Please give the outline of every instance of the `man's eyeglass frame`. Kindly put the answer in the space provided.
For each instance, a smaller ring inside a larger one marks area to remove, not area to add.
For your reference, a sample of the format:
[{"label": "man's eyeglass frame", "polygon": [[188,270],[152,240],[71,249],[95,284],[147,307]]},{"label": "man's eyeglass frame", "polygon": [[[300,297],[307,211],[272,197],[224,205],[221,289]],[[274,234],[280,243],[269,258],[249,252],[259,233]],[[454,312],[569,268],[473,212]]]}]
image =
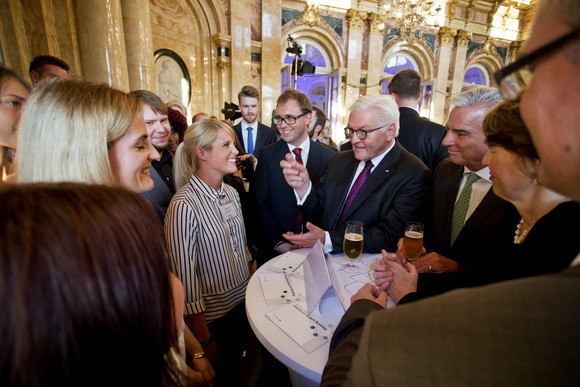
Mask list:
[{"label": "man's eyeglass frame", "polygon": [[[277,116],[273,118],[273,120],[274,124],[278,125],[282,124],[282,122],[286,123],[287,125],[291,125],[295,123],[300,118],[308,114],[308,111],[297,116],[291,116],[283,117]],[[292,121],[290,122],[286,121],[288,120]]]},{"label": "man's eyeglass frame", "polygon": [[350,139],[356,133],[357,137],[362,140],[365,140],[369,132],[372,132],[383,128],[388,125],[382,125],[380,127],[368,130],[361,129],[357,129],[357,130],[347,127],[344,128],[346,138]]}]

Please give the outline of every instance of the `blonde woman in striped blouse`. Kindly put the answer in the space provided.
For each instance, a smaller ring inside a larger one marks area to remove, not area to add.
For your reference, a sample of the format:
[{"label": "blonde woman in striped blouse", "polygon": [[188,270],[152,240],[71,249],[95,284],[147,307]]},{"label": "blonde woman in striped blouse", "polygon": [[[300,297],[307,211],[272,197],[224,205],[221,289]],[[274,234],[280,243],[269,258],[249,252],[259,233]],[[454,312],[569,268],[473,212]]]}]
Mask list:
[{"label": "blonde woman in striped blouse", "polygon": [[[236,158],[235,135],[231,127],[219,121],[205,120],[191,125],[186,132],[183,142],[177,150],[174,161],[174,171],[177,191],[170,204],[165,218],[165,233],[173,266],[185,289],[185,308],[186,320],[208,355],[216,365],[216,378],[213,385],[240,385],[240,364],[249,331],[249,327],[245,313],[245,292],[250,274],[248,262],[250,257],[246,245],[246,236],[239,197],[236,190],[223,182],[224,175],[236,172]],[[219,359],[215,356],[219,350]]]}]

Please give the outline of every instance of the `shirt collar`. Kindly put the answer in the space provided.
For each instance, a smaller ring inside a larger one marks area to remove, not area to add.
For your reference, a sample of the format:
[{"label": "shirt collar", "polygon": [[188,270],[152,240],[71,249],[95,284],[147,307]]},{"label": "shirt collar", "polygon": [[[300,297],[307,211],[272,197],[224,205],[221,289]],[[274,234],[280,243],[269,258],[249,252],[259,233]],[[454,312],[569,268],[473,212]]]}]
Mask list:
[{"label": "shirt collar", "polygon": [[251,126],[254,130],[257,130],[258,126],[258,122],[257,120],[252,124],[251,125],[245,122],[246,121],[242,119],[241,124],[241,126],[243,130],[247,130],[247,128]]},{"label": "shirt collar", "polygon": [[195,173],[190,177],[190,182],[194,188],[206,196],[212,199],[217,200],[224,197],[224,191],[223,182],[221,183],[219,191],[214,189],[207,184]]},{"label": "shirt collar", "polygon": [[309,152],[310,144],[310,138],[307,136],[306,140],[303,143],[296,147],[289,143],[287,143],[288,147],[291,153],[295,148],[299,148],[303,151],[302,152],[308,153]]},{"label": "shirt collar", "polygon": [[478,171],[472,171],[468,168],[465,165],[463,174],[465,175],[467,173],[472,172],[476,174],[481,178],[491,183],[492,183],[490,179],[490,172],[488,167],[485,167],[481,169]]}]

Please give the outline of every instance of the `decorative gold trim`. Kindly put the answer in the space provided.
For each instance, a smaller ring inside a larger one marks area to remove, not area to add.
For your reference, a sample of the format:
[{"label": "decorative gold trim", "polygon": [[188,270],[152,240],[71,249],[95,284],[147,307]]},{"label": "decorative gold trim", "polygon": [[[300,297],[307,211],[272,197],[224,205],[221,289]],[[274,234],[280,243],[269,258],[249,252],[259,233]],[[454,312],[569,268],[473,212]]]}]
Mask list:
[{"label": "decorative gold trim", "polygon": [[457,34],[457,30],[454,28],[449,28],[445,26],[444,26],[440,28],[438,33],[440,37],[441,41],[441,45],[452,45],[454,39]]},{"label": "decorative gold trim", "polygon": [[364,23],[368,16],[367,12],[361,11],[356,10],[351,8],[347,11],[346,18],[349,22],[349,25],[350,29],[355,30],[362,30],[363,28]]},{"label": "decorative gold trim", "polygon": [[484,52],[487,54],[492,55],[497,54],[497,51],[494,44],[493,40],[491,36],[488,36],[487,40],[486,41],[482,47],[483,52]]},{"label": "decorative gold trim", "polygon": [[371,33],[382,33],[384,30],[386,21],[387,21],[386,15],[377,14],[377,13],[370,12],[368,15],[368,18],[370,30]]},{"label": "decorative gold trim", "polygon": [[326,24],[325,20],[321,16],[318,10],[320,6],[313,4],[309,4],[307,8],[303,14],[299,15],[297,19],[304,23],[309,25],[311,27],[317,26],[320,27]]},{"label": "decorative gold trim", "polygon": [[457,33],[456,37],[457,47],[466,48],[468,45],[469,41],[471,41],[472,37],[472,32],[470,32],[463,30],[458,30]]}]

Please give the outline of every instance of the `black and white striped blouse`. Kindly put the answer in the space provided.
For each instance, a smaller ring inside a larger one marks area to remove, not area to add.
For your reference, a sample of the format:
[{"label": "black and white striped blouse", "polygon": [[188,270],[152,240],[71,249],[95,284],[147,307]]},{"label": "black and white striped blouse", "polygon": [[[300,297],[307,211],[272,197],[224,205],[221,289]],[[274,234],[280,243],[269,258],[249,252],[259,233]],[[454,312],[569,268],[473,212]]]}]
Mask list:
[{"label": "black and white striped blouse", "polygon": [[205,318],[208,323],[224,315],[235,306],[244,300],[245,292],[249,277],[248,261],[249,255],[247,250],[245,230],[238,193],[231,187],[223,183],[219,191],[210,187],[194,173],[188,182],[175,194],[168,208],[165,221],[165,235],[173,267],[185,289],[185,315],[205,312]]}]

